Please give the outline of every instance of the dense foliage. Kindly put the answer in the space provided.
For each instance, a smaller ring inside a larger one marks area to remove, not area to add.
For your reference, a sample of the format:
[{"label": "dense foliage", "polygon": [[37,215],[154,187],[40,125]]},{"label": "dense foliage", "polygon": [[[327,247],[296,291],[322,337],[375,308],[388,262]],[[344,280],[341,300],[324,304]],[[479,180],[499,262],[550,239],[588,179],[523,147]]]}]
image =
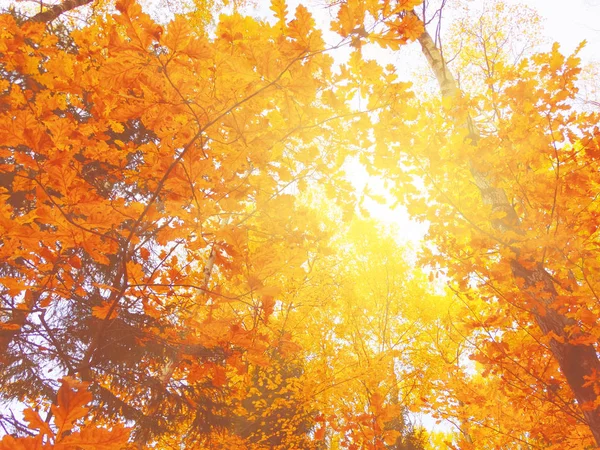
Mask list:
[{"label": "dense foliage", "polygon": [[[331,6],[330,30],[320,30],[306,5],[289,12],[284,0],[271,0],[272,19],[261,20],[242,14],[243,7],[207,1],[172,6],[179,11],[166,24],[153,17],[142,1],[68,1],[36,14],[12,10],[0,16],[0,403],[1,449],[102,449],[139,448],[257,449],[393,449],[398,450],[528,448],[583,449],[600,446],[600,392],[598,266],[599,113],[576,105],[580,67],[577,55],[563,56],[556,45],[543,54],[514,53],[537,21],[536,13],[495,4],[478,20],[458,19],[450,45],[463,50],[451,67],[422,22],[432,11],[416,0],[347,0]],[[412,41],[419,44],[443,94],[439,97],[399,79],[395,65],[382,66],[368,54],[375,46],[393,54]],[[403,205],[413,219],[428,225],[427,235],[417,251],[398,244],[398,229],[369,218],[364,197]],[[386,184],[380,193],[358,193],[348,167],[358,164]],[[444,431],[418,426],[414,418],[424,413],[453,427]],[[452,70],[460,72],[468,85],[459,87]],[[324,31],[336,35],[336,44],[326,43]]]}]

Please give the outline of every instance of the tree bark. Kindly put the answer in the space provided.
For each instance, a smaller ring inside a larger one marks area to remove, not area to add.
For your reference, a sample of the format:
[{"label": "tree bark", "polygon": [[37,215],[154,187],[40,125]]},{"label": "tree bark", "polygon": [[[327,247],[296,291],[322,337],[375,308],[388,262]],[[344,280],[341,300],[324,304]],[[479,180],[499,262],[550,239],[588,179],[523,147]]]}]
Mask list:
[{"label": "tree bark", "polygon": [[[549,347],[568,383],[598,446],[600,446],[600,408],[592,406],[597,398],[592,386],[585,386],[585,376],[590,376],[595,372],[600,373],[600,361],[593,345],[576,345],[569,343],[569,335],[566,331],[567,327],[575,325],[575,321],[559,313],[552,305],[556,298],[557,294],[553,279],[540,262],[533,268],[527,268],[515,258],[510,261],[513,277],[521,280],[518,285],[523,295],[527,296],[543,307],[542,311],[532,311],[533,318],[544,335],[552,334]],[[510,203],[503,189],[495,187],[490,175],[481,172],[472,167],[471,172],[474,181],[480,192],[483,203],[491,205],[493,212],[502,211],[506,215],[501,219],[496,220],[491,224],[500,231],[511,231],[521,234],[525,231],[520,226],[518,215]],[[431,69],[435,74],[443,97],[454,98],[460,95],[455,79],[447,67],[440,51],[426,30],[418,40]],[[457,125],[464,127],[473,143],[480,137],[471,123]]]}]

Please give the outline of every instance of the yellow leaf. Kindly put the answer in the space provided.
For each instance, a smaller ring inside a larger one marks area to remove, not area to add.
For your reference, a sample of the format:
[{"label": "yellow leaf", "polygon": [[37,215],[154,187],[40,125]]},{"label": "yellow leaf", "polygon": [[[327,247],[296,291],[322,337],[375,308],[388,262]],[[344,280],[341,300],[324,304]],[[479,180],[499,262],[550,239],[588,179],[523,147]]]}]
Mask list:
[{"label": "yellow leaf", "polygon": [[280,24],[285,25],[287,13],[287,8],[285,0],[271,0],[271,4],[270,8],[275,14]]},{"label": "yellow leaf", "polygon": [[280,294],[281,290],[281,288],[273,286],[264,286],[257,290],[257,294],[265,296],[275,297]]},{"label": "yellow leaf", "polygon": [[389,430],[384,432],[383,438],[386,445],[390,445],[390,446],[395,444],[397,440],[401,433],[395,430]]}]

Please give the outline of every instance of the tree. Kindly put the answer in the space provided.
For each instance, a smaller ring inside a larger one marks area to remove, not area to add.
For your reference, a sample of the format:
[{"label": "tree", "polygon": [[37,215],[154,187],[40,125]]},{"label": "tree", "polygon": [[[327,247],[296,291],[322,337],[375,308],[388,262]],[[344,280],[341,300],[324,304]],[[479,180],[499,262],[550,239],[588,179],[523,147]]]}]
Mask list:
[{"label": "tree", "polygon": [[[466,56],[456,64],[464,73],[472,89],[461,91],[439,47],[425,29],[430,11],[415,0],[350,0],[339,3],[332,27],[342,40],[328,48],[308,9],[301,4],[291,17],[283,0],[270,2],[275,17],[269,24],[233,11],[211,26],[213,2],[205,2],[161,25],[132,0],[122,0],[94,11],[85,26],[45,26],[86,2],[66,2],[21,20],[10,14],[0,16],[4,36],[0,44],[0,397],[24,405],[24,421],[2,413],[3,448],[146,448],[320,448],[425,449],[427,434],[411,424],[410,412],[428,412],[453,422],[460,434],[438,437],[450,448],[585,448],[600,443],[598,385],[596,269],[598,113],[576,109],[578,60],[553,51],[510,60],[504,42],[519,44],[519,35],[507,27],[507,9],[497,6],[474,24],[464,19],[459,26]],[[387,231],[358,215],[357,200],[342,168],[349,157],[360,160],[371,174],[384,177],[396,202],[404,203],[413,217],[431,224],[415,270]],[[363,56],[362,46],[376,44],[393,52],[417,40],[438,80],[443,98],[421,98],[395,71]],[[345,45],[353,49],[347,61],[336,68],[331,53]]]},{"label": "tree", "polygon": [[[60,377],[77,377],[90,384],[95,398],[89,417],[101,423],[117,419],[136,424],[135,442],[139,445],[188,424],[194,432],[206,427],[224,431],[235,407],[235,393],[227,388],[234,374],[246,371],[248,363],[265,364],[264,353],[272,338],[259,327],[271,313],[276,274],[284,266],[289,274],[302,268],[309,246],[320,238],[318,228],[297,227],[289,218],[301,214],[288,190],[322,173],[315,168],[333,168],[338,164],[329,149],[308,146],[317,127],[321,133],[332,127],[321,122],[334,118],[328,105],[330,58],[323,54],[323,43],[307,11],[299,6],[295,19],[273,26],[234,14],[221,20],[216,39],[209,40],[203,28],[193,29],[183,15],[177,17],[165,28],[154,23],[135,2],[118,2],[116,15],[99,15],[90,26],[70,32],[71,45],[65,46],[41,23],[32,21],[19,25],[11,15],[3,15],[2,72],[3,83],[1,127],[3,196],[2,211],[2,335],[3,395],[46,408],[55,402]],[[267,207],[279,212],[275,218],[263,214]],[[4,422],[20,426],[9,417]]]},{"label": "tree", "polygon": [[[342,31],[362,22],[366,10],[383,30],[374,26],[375,36],[368,39],[394,48],[405,39],[405,27],[421,31],[414,33],[439,83],[444,101],[420,106],[422,119],[408,128],[403,117],[392,108],[378,116],[377,148],[368,162],[398,183],[399,197],[410,204],[414,214],[432,222],[429,233],[437,248],[424,259],[430,264],[445,268],[461,292],[477,289],[477,295],[494,304],[494,314],[502,310],[500,332],[512,329],[516,316],[518,325],[528,330],[539,344],[535,351],[552,355],[555,368],[545,374],[552,379],[542,381],[550,388],[556,381],[551,374],[559,372],[570,388],[581,409],[575,420],[589,428],[596,442],[600,443],[600,418],[594,382],[599,365],[595,344],[594,288],[586,272],[588,252],[578,245],[565,247],[565,242],[581,239],[586,242],[596,226],[583,218],[594,209],[594,196],[589,187],[595,183],[596,175],[593,153],[597,141],[596,114],[578,113],[569,103],[577,91],[575,83],[579,70],[577,56],[563,57],[555,44],[551,53],[534,56],[515,65],[497,64],[498,73],[490,72],[486,97],[463,97],[442,55],[415,12],[405,10],[405,2],[384,2],[384,8],[351,8],[349,3],[340,10],[340,20],[350,24],[342,27]],[[495,129],[481,135],[476,121],[481,115],[486,121],[494,112],[494,103],[499,113],[494,120]],[[427,194],[403,189],[416,176],[428,186]],[[488,344],[501,343],[500,356],[512,354],[502,336],[491,336]],[[529,351],[522,356],[530,362],[535,355]],[[531,331],[531,323],[537,324],[537,331]]]}]

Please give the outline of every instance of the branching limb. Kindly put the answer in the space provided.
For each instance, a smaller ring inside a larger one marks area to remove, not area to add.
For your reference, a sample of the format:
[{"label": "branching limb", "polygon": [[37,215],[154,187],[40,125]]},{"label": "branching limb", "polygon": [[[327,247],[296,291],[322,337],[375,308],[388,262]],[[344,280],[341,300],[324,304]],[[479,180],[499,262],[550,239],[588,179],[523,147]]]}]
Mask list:
[{"label": "branching limb", "polygon": [[62,13],[68,12],[78,7],[91,3],[94,0],[66,0],[59,4],[53,6],[47,10],[39,13],[27,20],[34,22],[40,22],[47,23],[52,21],[59,17]]}]

